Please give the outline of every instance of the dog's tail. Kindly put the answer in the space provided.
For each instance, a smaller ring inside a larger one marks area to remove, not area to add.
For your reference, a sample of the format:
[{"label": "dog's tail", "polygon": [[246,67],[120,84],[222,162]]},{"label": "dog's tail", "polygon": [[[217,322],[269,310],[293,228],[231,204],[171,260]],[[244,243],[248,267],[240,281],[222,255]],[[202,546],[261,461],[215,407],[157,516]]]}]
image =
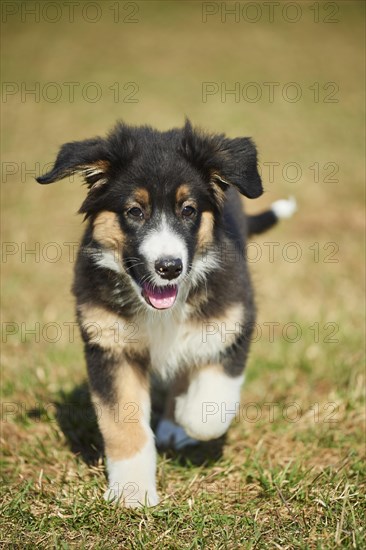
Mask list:
[{"label": "dog's tail", "polygon": [[247,216],[248,230],[248,235],[260,234],[275,225],[280,219],[289,218],[296,212],[297,208],[295,197],[289,197],[291,198],[276,201],[272,204],[270,209],[256,215],[251,215]]}]

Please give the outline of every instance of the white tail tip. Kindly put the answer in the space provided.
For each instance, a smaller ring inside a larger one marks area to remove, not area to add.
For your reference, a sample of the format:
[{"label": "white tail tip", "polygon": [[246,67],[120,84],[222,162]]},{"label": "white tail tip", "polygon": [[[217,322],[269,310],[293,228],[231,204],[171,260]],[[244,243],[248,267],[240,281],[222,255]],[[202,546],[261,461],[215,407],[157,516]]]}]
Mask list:
[{"label": "white tail tip", "polygon": [[271,205],[271,209],[274,213],[278,219],[288,218],[292,217],[297,210],[297,205],[296,200],[293,196],[288,199],[284,199],[276,201]]}]

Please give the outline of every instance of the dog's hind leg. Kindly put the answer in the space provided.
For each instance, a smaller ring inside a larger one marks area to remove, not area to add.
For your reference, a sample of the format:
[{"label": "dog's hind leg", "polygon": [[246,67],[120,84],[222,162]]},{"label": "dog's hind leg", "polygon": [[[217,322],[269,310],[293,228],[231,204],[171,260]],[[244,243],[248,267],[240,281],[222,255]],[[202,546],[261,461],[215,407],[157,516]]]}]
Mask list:
[{"label": "dog's hind leg", "polygon": [[202,441],[206,441],[220,437],[226,432],[233,419],[238,415],[240,404],[240,391],[245,375],[230,376],[221,365],[209,365],[193,373],[187,392],[181,395],[176,399],[175,418],[184,429],[188,435]]},{"label": "dog's hind leg", "polygon": [[185,447],[195,445],[200,442],[188,436],[183,427],[179,426],[175,421],[175,413],[176,401],[179,396],[187,391],[189,381],[188,372],[181,372],[170,384],[167,393],[163,418],[159,421],[156,432],[156,440],[157,446],[163,449],[166,448],[172,448],[176,450],[182,449]]}]

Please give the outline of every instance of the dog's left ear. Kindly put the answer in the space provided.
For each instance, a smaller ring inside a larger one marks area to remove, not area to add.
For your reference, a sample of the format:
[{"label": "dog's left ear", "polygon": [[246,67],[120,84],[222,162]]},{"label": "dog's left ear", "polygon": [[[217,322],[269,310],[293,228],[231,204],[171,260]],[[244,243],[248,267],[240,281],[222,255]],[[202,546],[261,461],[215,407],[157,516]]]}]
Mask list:
[{"label": "dog's left ear", "polygon": [[244,195],[249,198],[257,198],[264,192],[257,166],[257,150],[251,138],[240,138],[230,139],[223,135],[207,135],[193,129],[188,119],[183,130],[182,148],[184,156],[201,172],[203,176],[225,189],[230,185],[234,186]]},{"label": "dog's left ear", "polygon": [[89,187],[98,187],[104,184],[106,181],[107,172],[109,167],[107,147],[104,139],[98,138],[84,140],[67,143],[62,146],[59,152],[52,170],[40,177],[36,178],[36,181],[41,184],[48,184],[64,178],[75,173],[81,173],[84,177],[85,181]]}]

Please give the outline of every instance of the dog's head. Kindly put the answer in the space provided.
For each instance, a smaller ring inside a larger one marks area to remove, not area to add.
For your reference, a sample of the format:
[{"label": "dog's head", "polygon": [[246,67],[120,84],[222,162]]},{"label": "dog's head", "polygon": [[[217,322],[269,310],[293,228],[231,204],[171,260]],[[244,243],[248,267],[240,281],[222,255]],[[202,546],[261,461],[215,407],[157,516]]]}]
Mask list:
[{"label": "dog's head", "polygon": [[[120,123],[106,139],[98,138],[65,144],[61,149],[52,170],[36,180],[40,183],[48,184],[76,173],[82,174],[90,190],[80,209],[90,221],[94,240],[100,253],[94,257],[100,267],[127,274],[141,301],[154,309],[168,309],[174,305],[180,288],[190,281],[192,285],[209,270],[215,268],[215,263],[207,261],[207,247],[215,242],[215,236],[220,227],[221,214],[227,188],[232,185],[247,197],[256,198],[262,194],[261,180],[258,173],[256,148],[249,138],[228,139],[223,135],[207,135],[192,129],[188,120],[183,128],[160,133],[149,127],[133,128]],[[206,262],[202,261],[202,254],[206,248]]]}]

